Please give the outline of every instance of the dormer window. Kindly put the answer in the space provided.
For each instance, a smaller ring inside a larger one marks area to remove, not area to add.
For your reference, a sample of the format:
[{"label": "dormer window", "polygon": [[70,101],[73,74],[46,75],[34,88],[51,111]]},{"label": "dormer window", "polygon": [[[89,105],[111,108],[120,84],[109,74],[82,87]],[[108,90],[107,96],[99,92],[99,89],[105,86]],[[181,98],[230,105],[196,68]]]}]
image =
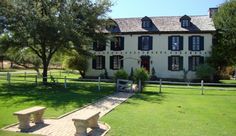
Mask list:
[{"label": "dormer window", "polygon": [[181,26],[181,27],[185,28],[190,26],[191,22],[191,18],[189,16],[185,15],[180,18]]},{"label": "dormer window", "polygon": [[151,28],[152,27],[152,23],[151,19],[146,16],[143,18],[142,19],[142,28]]},{"label": "dormer window", "polygon": [[182,20],[181,25],[183,27],[189,27],[189,20]]}]

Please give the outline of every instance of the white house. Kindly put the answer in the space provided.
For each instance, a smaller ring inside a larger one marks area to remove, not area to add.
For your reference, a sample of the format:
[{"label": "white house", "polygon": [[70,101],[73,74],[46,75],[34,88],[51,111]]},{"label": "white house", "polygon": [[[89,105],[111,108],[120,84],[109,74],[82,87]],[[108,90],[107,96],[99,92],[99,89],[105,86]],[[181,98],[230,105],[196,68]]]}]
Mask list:
[{"label": "white house", "polygon": [[132,67],[134,69],[142,67],[151,72],[152,67],[156,72],[156,76],[159,78],[166,78],[183,79],[183,70],[189,70],[188,75],[188,79],[196,79],[195,73],[197,65],[204,63],[204,61],[211,53],[211,47],[213,43],[213,36],[216,30],[213,23],[210,11],[209,15],[198,16],[167,16],[155,17],[129,18],[123,18],[113,19],[115,26],[109,29],[114,37],[115,40],[107,42],[106,44],[102,44],[102,42],[94,42],[93,49],[91,52],[95,54],[94,58],[90,60],[90,65],[86,75],[88,77],[96,77],[103,73],[105,68],[108,72],[108,76],[112,76],[117,70],[122,68],[130,73]]}]

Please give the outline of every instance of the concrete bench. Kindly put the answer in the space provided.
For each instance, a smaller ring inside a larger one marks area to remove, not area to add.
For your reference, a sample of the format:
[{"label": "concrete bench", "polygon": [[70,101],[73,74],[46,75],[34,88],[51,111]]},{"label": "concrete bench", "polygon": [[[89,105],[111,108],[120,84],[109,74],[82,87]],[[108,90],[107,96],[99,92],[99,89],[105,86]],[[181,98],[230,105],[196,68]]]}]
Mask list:
[{"label": "concrete bench", "polygon": [[71,119],[75,122],[74,123],[76,130],[75,136],[87,136],[87,128],[97,128],[98,126],[98,121],[100,112],[99,112],[87,111],[89,112],[84,112],[80,114],[82,115],[78,115],[78,117]]},{"label": "concrete bench", "polygon": [[18,118],[19,122],[19,126],[18,128],[22,130],[20,131],[27,131],[30,127],[30,118],[32,113],[33,115],[33,122],[36,124],[44,123],[43,120],[42,116],[43,116],[44,111],[46,108],[44,107],[36,106],[31,108],[30,108],[16,112],[12,115],[16,115]]}]

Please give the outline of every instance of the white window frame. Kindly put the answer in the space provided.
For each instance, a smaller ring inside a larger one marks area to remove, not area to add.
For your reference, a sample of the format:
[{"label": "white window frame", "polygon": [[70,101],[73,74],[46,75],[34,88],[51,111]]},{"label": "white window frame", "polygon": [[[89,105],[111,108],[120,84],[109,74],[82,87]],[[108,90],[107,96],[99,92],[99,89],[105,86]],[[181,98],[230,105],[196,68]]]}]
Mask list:
[{"label": "white window frame", "polygon": [[113,69],[120,69],[121,65],[120,56],[116,55],[114,56],[113,57]]},{"label": "white window frame", "polygon": [[182,21],[182,27],[188,27],[189,25],[189,20],[185,19],[183,20]]},{"label": "white window frame", "polygon": [[193,56],[192,59],[192,70],[195,71],[196,71],[197,66],[201,65],[200,64],[200,57],[198,56]]}]

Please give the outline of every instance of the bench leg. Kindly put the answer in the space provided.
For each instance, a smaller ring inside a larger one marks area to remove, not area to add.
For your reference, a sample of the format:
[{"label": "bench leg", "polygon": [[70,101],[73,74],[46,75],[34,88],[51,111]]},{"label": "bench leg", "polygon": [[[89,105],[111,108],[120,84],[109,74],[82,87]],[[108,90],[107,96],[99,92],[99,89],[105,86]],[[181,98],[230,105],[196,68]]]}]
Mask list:
[{"label": "bench leg", "polygon": [[18,128],[23,132],[27,131],[30,127],[30,114],[26,115],[19,115],[17,116],[19,121],[19,127]]},{"label": "bench leg", "polygon": [[94,128],[95,128],[99,127],[98,123],[99,115],[98,113],[97,115],[90,119],[89,122],[89,127]]},{"label": "bench leg", "polygon": [[44,112],[44,110],[42,110],[38,112],[35,112],[33,116],[34,116],[34,122],[35,124],[39,124],[44,123],[42,116],[43,116]]},{"label": "bench leg", "polygon": [[86,121],[74,121],[74,123],[76,130],[76,134],[75,132],[74,136],[87,136],[87,127],[86,123],[87,125]]}]

